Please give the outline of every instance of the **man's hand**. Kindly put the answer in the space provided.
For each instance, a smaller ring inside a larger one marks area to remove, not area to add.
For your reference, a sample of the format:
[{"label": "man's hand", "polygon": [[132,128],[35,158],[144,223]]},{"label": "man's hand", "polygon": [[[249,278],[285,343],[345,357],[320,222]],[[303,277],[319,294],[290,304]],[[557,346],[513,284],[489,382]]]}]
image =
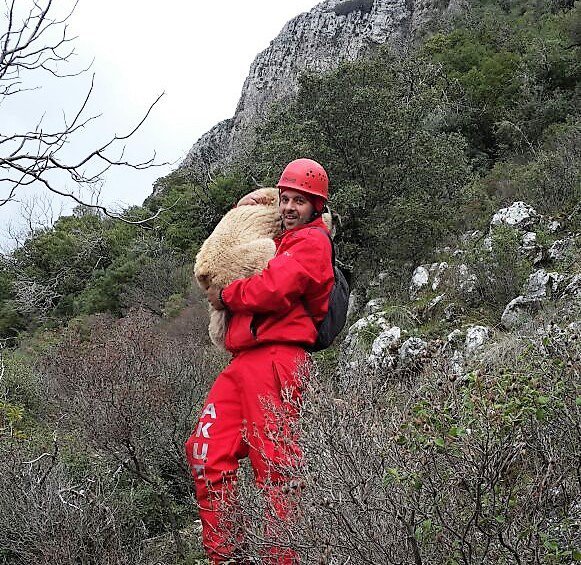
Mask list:
[{"label": "man's hand", "polygon": [[265,205],[269,204],[269,198],[263,189],[258,189],[246,195],[238,201],[237,206],[262,204]]},{"label": "man's hand", "polygon": [[211,285],[206,292],[206,295],[209,302],[215,310],[222,310],[226,308],[220,297],[221,289],[217,288]]}]

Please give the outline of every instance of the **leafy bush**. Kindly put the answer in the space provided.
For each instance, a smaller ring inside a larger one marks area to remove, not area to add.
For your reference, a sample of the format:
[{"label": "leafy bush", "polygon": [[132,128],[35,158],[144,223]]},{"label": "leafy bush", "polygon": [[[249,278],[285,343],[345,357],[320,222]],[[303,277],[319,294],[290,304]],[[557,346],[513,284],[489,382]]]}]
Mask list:
[{"label": "leafy bush", "polygon": [[544,214],[557,216],[566,220],[570,229],[574,230],[581,225],[581,123],[577,122],[560,126],[555,126],[548,132],[546,141],[530,163],[516,169],[514,183],[516,187],[516,197],[531,203],[538,211]]},{"label": "leafy bush", "polygon": [[555,336],[540,336],[534,333],[508,337],[510,342],[472,362],[472,371],[460,380],[451,371],[444,351],[435,346],[412,372],[371,371],[364,363],[351,365],[348,373],[333,380],[312,377],[302,408],[301,438],[305,457],[304,466],[296,470],[295,494],[302,493],[298,517],[263,528],[264,513],[274,518],[245,478],[240,485],[245,497],[246,533],[242,554],[257,558],[268,544],[296,548],[305,562],[410,563],[570,563],[580,558],[578,543],[578,501],[581,493],[577,473],[581,441],[578,424],[581,407],[578,389],[581,353],[578,340],[572,345]]},{"label": "leafy bush", "polygon": [[496,226],[492,232],[491,237],[491,250],[489,251],[480,245],[473,248],[464,259],[470,273],[475,274],[477,302],[493,313],[493,318],[498,319],[507,303],[521,294],[523,286],[532,268],[530,261],[519,251],[521,235],[518,230],[507,226]]},{"label": "leafy bush", "polygon": [[204,186],[195,183],[190,179],[187,170],[180,169],[159,180],[154,187],[154,194],[145,201],[144,205],[150,212],[155,213],[161,208],[165,209],[156,221],[159,230],[168,244],[172,247],[183,251],[194,252],[208,236],[221,218],[237,201],[244,194],[250,191],[246,180],[241,175],[219,176]]},{"label": "leafy bush", "polygon": [[[544,130],[552,124],[565,121],[568,115],[576,115],[578,107],[576,89],[579,79],[578,53],[571,43],[570,30],[578,16],[578,9],[568,10],[553,14],[549,3],[510,2],[506,11],[497,3],[476,4],[458,17],[455,29],[440,32],[429,39],[421,49],[431,60],[441,62],[447,75],[461,86],[463,94],[458,100],[467,106],[461,112],[447,121],[447,127],[462,132],[470,142],[471,153],[475,156],[481,151],[494,161],[499,157],[527,153],[542,138]],[[508,122],[513,125],[511,131],[497,129],[498,122]]]}]

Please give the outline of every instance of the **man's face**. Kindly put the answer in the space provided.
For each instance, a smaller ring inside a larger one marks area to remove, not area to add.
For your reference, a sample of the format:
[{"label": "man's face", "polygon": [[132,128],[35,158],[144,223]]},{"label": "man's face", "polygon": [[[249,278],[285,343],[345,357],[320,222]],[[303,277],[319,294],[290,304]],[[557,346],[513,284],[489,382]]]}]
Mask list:
[{"label": "man's face", "polygon": [[292,228],[309,222],[315,209],[314,207],[304,194],[291,189],[285,189],[280,196],[279,205],[279,210],[282,217],[284,228],[288,230]]}]

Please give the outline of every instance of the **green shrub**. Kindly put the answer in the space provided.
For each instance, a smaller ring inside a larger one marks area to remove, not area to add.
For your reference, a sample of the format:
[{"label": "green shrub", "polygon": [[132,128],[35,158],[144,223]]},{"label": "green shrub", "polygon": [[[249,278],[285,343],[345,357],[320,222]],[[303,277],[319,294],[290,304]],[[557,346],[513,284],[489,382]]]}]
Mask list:
[{"label": "green shrub", "polygon": [[507,303],[521,294],[523,286],[532,268],[531,262],[518,250],[521,243],[521,235],[518,230],[507,226],[496,226],[492,232],[491,237],[491,252],[480,246],[472,248],[464,259],[470,272],[476,276],[476,293],[481,304],[498,319]]},{"label": "green shrub", "polygon": [[[421,49],[433,60],[441,63],[449,77],[460,85],[463,93],[457,100],[464,108],[447,122],[447,126],[463,133],[468,138],[473,156],[483,153],[494,161],[499,157],[526,154],[541,140],[545,129],[553,124],[566,121],[568,116],[577,114],[576,90],[580,75],[577,52],[571,41],[571,31],[578,16],[578,9],[565,9],[554,14],[549,3],[509,2],[506,9],[494,2],[476,3],[457,17],[454,30],[443,30],[431,37]],[[496,127],[499,122],[510,122],[511,129]]]}]

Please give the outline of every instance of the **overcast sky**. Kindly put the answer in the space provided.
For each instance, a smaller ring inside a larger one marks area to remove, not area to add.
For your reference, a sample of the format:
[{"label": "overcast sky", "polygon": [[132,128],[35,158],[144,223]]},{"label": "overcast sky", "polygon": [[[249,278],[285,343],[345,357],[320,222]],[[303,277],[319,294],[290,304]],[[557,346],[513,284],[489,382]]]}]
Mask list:
[{"label": "overcast sky", "polygon": [[[91,70],[81,77],[52,81],[37,75],[27,78],[42,88],[19,96],[0,106],[0,121],[4,130],[24,131],[34,126],[42,116],[47,127],[73,114],[90,85],[91,75],[95,73],[95,84],[90,110],[91,114],[102,114],[71,151],[82,151],[84,141],[89,146],[114,134],[124,134],[133,127],[160,93],[165,93],[142,129],[129,144],[129,156],[135,159],[148,158],[155,151],[159,162],[166,161],[172,165],[140,172],[128,171],[109,175],[101,193],[103,203],[117,207],[141,203],[150,193],[155,179],[166,174],[180,162],[197,139],[218,122],[233,115],[245,77],[255,56],[269,45],[289,19],[316,6],[317,0],[287,0],[280,2],[269,0],[225,0],[210,2],[183,0],[154,1],[150,0],[81,0],[69,22],[70,35],[75,36],[76,57],[71,65],[81,68],[93,61]],[[9,222],[17,221],[19,210],[16,204],[0,207],[0,244],[6,249],[6,228]],[[55,16],[65,13],[61,11],[71,0],[54,1]],[[18,0],[21,7],[30,0]]]}]

